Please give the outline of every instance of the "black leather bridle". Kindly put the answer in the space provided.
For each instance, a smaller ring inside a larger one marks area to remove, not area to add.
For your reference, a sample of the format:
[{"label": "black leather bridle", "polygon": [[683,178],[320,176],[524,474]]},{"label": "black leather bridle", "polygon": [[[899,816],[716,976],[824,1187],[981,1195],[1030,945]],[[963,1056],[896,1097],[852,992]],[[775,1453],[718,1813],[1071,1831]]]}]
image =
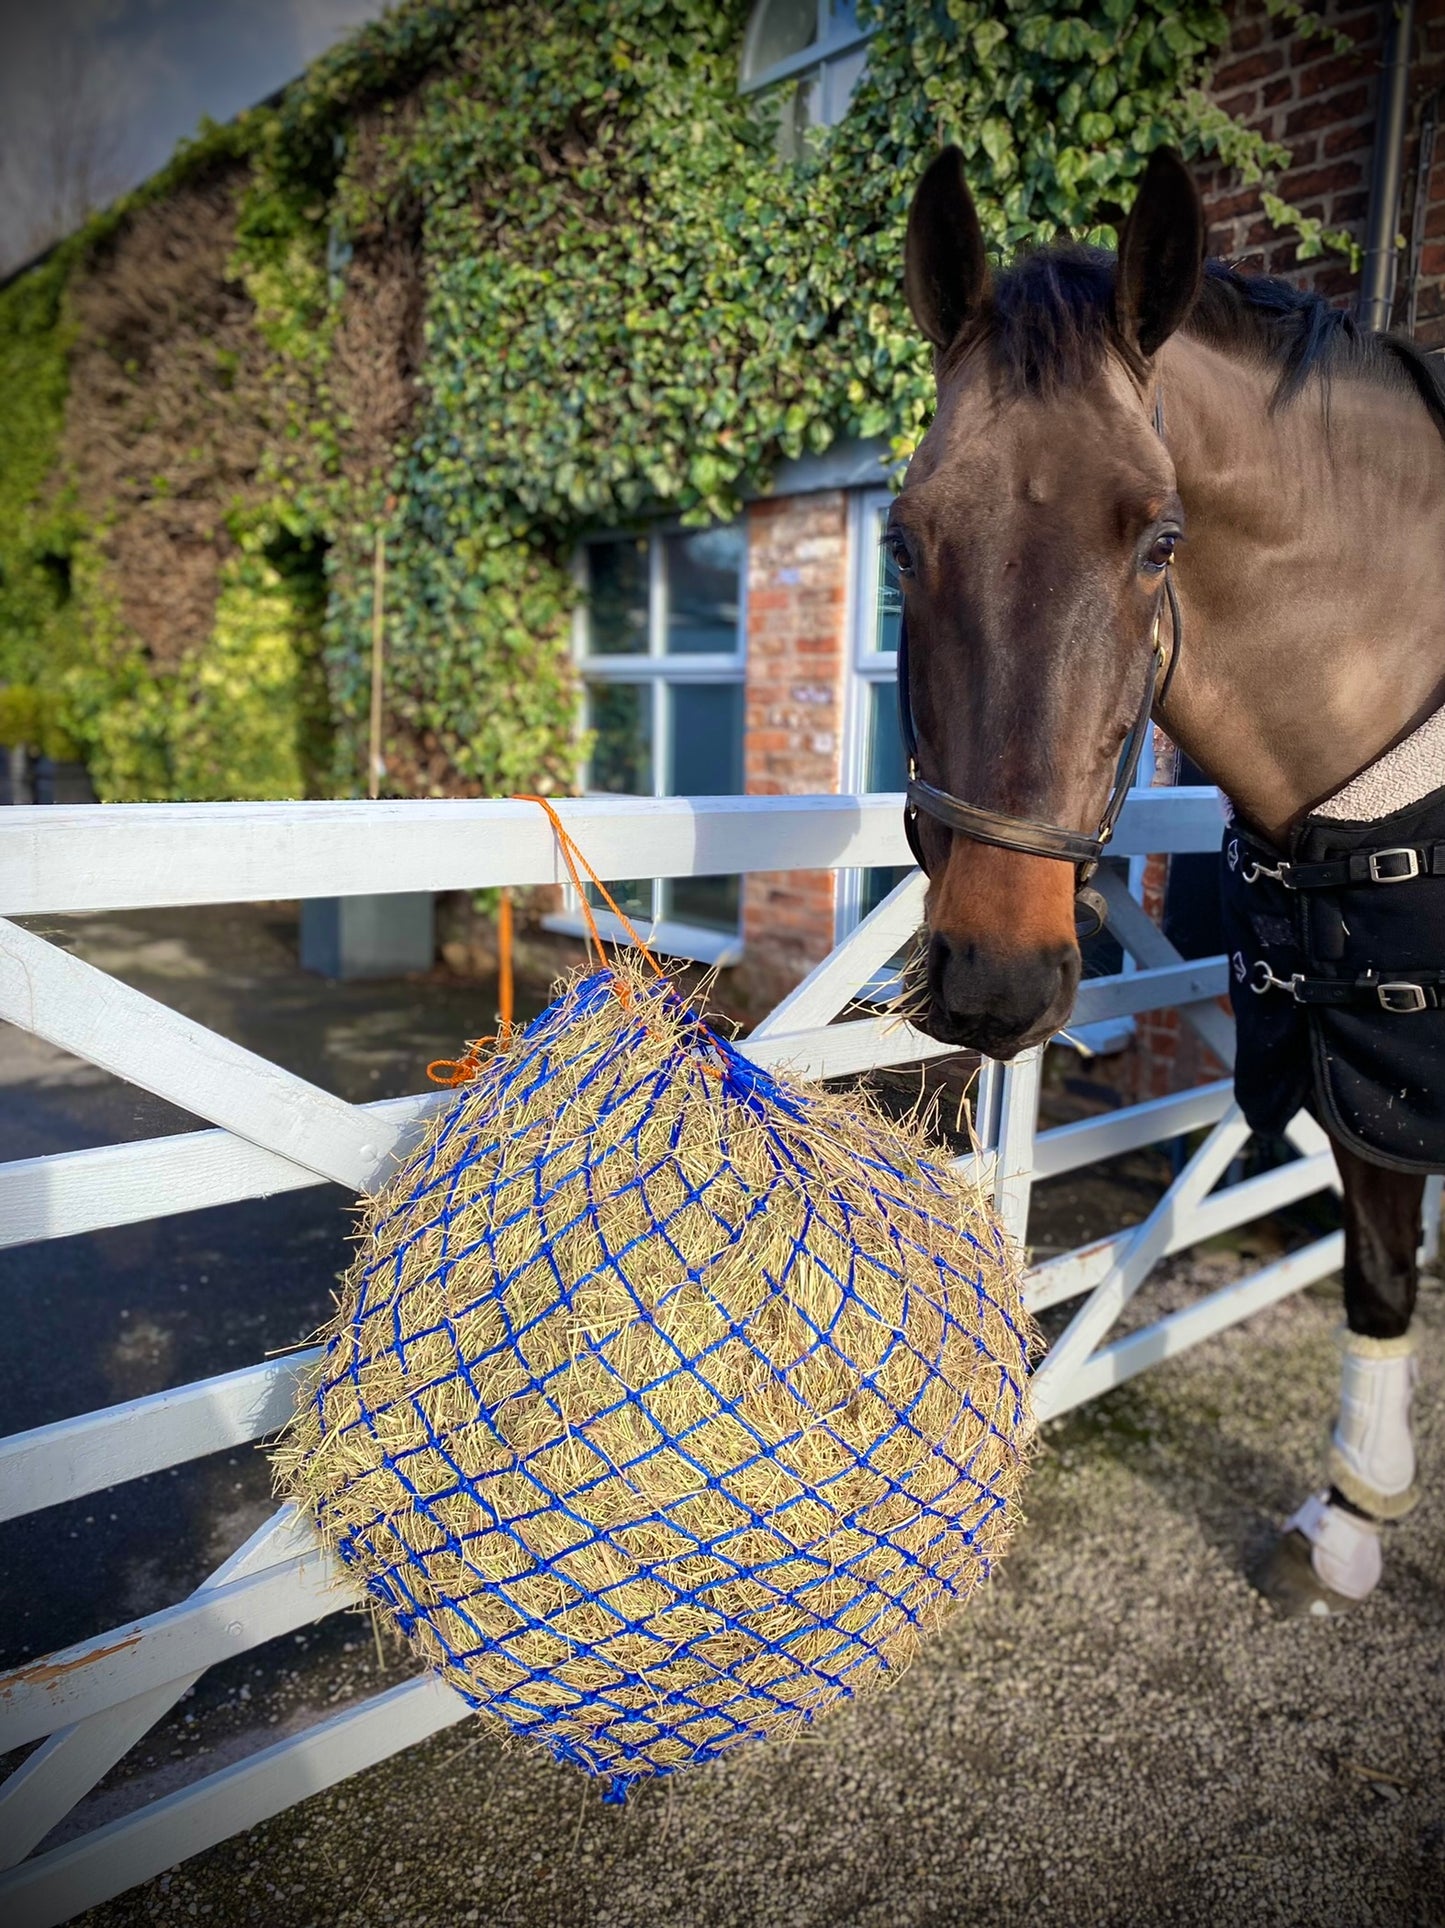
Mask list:
[{"label": "black leather bridle", "polygon": [[[1114,830],[1138,767],[1154,708],[1166,702],[1183,646],[1182,615],[1170,565],[1166,563],[1154,620],[1150,666],[1138,715],[1127,737],[1116,768],[1111,792],[1097,831],[1091,835],[976,805],[924,781],[918,774],[919,749],[911,702],[906,613],[901,618],[897,664],[899,717],[908,775],[904,819],[909,846],[920,868],[927,872],[916,823],[920,811],[974,840],[1010,850],[1070,862],[1076,866],[1076,925],[1080,936],[1090,935],[1103,925],[1106,908],[1103,897],[1089,886]],[[1173,636],[1166,664],[1161,639],[1162,614],[1167,603]],[[1153,423],[1163,438],[1162,405],[1156,401]]]}]

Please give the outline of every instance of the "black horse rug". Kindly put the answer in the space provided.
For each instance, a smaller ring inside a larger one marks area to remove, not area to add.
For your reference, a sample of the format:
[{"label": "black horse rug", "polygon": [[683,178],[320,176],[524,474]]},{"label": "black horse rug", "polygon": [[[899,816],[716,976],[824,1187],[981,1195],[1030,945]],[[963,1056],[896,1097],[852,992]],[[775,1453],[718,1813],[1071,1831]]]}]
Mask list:
[{"label": "black horse rug", "polygon": [[1364,1158],[1396,1169],[1427,1173],[1445,1170],[1445,710],[1440,711],[1300,821],[1282,852],[1238,819],[1224,833],[1222,888],[1224,930],[1239,1043],[1235,1080],[1237,1099],[1252,1129],[1278,1134],[1302,1105]]}]

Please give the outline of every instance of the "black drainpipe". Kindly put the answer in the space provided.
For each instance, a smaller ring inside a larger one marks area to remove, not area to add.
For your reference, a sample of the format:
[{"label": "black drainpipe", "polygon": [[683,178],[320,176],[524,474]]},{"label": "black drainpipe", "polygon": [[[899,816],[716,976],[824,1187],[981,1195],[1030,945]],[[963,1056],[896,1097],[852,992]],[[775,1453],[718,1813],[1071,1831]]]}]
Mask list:
[{"label": "black drainpipe", "polygon": [[1356,311],[1358,320],[1371,330],[1387,329],[1393,301],[1403,165],[1403,147],[1408,118],[1408,88],[1415,13],[1414,0],[1384,0],[1386,19],[1361,285]]}]

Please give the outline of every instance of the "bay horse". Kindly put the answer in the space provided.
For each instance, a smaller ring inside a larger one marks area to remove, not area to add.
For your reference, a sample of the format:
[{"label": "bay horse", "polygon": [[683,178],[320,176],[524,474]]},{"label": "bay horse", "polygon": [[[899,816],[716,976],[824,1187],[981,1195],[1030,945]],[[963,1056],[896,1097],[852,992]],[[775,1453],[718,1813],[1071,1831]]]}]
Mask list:
[{"label": "bay horse", "polygon": [[[908,219],[904,291],[934,355],[937,409],[890,510],[884,540],[902,581],[907,657],[900,669],[902,707],[912,726],[909,834],[928,879],[921,1028],[940,1040],[1005,1059],[1052,1036],[1067,1020],[1081,972],[1075,894],[1089,871],[1126,744],[1155,717],[1269,846],[1286,850],[1293,826],[1435,714],[1445,700],[1445,392],[1431,362],[1406,341],[1364,333],[1316,295],[1206,259],[1205,217],[1193,178],[1172,149],[1152,155],[1114,256],[1065,241],[993,273],[957,148],[936,157],[916,189]],[[1285,1525],[1255,1581],[1288,1612],[1332,1613],[1365,1599],[1381,1577],[1380,1522],[1407,1512],[1416,1488],[1410,1410],[1423,1175],[1371,1162],[1334,1134],[1345,1229],[1343,1386],[1327,1481]]]}]

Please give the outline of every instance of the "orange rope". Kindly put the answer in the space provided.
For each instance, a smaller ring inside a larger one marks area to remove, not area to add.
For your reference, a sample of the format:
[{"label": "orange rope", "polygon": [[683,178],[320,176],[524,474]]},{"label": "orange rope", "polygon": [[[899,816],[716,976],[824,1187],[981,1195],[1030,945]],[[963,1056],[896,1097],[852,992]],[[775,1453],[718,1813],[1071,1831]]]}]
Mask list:
[{"label": "orange rope", "polygon": [[[514,1006],[513,937],[513,910],[510,890],[504,887],[500,893],[497,922],[499,961],[499,1032],[468,1042],[465,1054],[457,1060],[435,1060],[427,1065],[427,1077],[438,1085],[455,1086],[468,1082],[480,1069],[485,1047],[506,1041],[512,1027]],[[586,921],[588,953],[602,970],[609,968],[604,942],[587,898],[582,871],[597,890],[630,939],[659,978],[665,975],[661,965],[628,919],[566,829],[550,799],[526,794],[513,800],[536,803],[548,816]],[[625,1003],[626,993],[620,983],[615,987]]]},{"label": "orange rope", "polygon": [[468,1082],[480,1069],[482,1052],[486,1047],[506,1041],[512,1027],[514,1003],[513,940],[513,915],[510,888],[501,887],[497,917],[498,957],[498,1033],[468,1041],[466,1052],[458,1060],[435,1060],[426,1065],[426,1075],[434,1084],[455,1086]]},{"label": "orange rope", "polygon": [[499,956],[499,1022],[501,1034],[505,1037],[512,1027],[514,1004],[513,949],[513,909],[510,887],[503,887],[500,892],[497,924]]},{"label": "orange rope", "polygon": [[579,899],[589,934],[589,950],[594,952],[599,968],[607,968],[607,959],[602,938],[591,910],[579,872],[579,865],[617,919],[633,944],[642,954],[658,977],[665,975],[661,965],[618,905],[566,829],[551,801],[543,796],[521,795],[514,800],[535,803],[541,807],[550,821]]}]

